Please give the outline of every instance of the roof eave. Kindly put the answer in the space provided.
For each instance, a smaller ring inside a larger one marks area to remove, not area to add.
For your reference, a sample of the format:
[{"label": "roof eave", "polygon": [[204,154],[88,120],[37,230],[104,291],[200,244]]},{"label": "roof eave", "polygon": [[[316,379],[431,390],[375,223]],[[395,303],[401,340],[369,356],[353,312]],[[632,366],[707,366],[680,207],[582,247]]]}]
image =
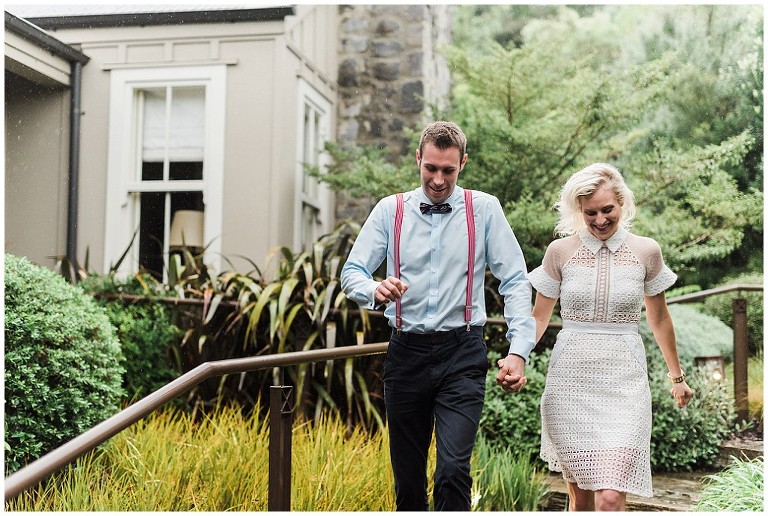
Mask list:
[{"label": "roof eave", "polygon": [[48,34],[38,26],[26,20],[16,17],[5,10],[5,28],[10,31],[59,57],[71,62],[78,62],[85,64],[91,59],[78,50]]},{"label": "roof eave", "polygon": [[222,23],[282,21],[286,16],[295,14],[293,6],[281,6],[267,8],[211,10],[166,12],[120,14],[86,15],[43,17],[32,17],[26,18],[32,23],[44,29],[99,28],[189,24]]}]

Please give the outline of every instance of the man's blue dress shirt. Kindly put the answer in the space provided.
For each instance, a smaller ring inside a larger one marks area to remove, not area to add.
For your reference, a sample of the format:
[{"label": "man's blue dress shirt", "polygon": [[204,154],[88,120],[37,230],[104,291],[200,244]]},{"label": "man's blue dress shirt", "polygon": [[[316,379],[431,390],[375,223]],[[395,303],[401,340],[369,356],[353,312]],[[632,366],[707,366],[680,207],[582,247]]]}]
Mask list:
[{"label": "man's blue dress shirt", "polygon": [[[452,213],[421,213],[418,205],[422,202],[431,203],[421,187],[404,194],[404,211],[400,246],[401,280],[409,286],[402,298],[403,331],[423,334],[466,327],[464,308],[466,293],[468,239],[464,190],[457,186],[448,201],[452,207]],[[521,249],[496,197],[483,192],[472,190],[476,235],[471,326],[483,326],[486,321],[484,286],[486,264],[500,281],[499,290],[504,299],[504,316],[508,325],[509,352],[522,356],[527,362],[530,351],[535,345],[535,322],[531,315],[531,290]],[[364,308],[375,309],[374,293],[379,283],[371,277],[386,258],[388,276],[394,275],[394,223],[396,208],[396,196],[392,195],[383,199],[375,206],[361,230],[341,274],[342,288],[348,297]],[[384,311],[391,327],[395,327],[395,302],[389,302]]]}]

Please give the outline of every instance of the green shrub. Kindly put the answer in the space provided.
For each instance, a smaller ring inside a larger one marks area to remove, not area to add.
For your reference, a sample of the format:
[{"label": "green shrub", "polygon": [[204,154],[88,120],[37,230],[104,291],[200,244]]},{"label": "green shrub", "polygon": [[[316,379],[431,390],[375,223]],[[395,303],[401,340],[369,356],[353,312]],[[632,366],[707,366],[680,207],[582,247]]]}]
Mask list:
[{"label": "green shrub", "polygon": [[12,472],[85,431],[116,412],[122,391],[123,358],[115,332],[103,310],[78,287],[74,287],[52,271],[35,265],[26,259],[5,254],[5,411],[6,473]]},{"label": "green shrub", "polygon": [[548,491],[546,477],[533,463],[527,453],[519,453],[516,449],[489,444],[481,435],[476,442],[473,459],[473,511],[536,511],[542,498]]},{"label": "green shrub", "polygon": [[[183,332],[171,322],[171,313],[165,304],[152,300],[151,295],[162,294],[158,292],[151,292],[143,301],[131,303],[119,300],[101,299],[97,302],[103,306],[110,321],[117,331],[117,335],[125,358],[125,374],[123,380],[123,386],[129,399],[142,397],[162,387],[177,377],[179,373],[178,367],[174,366],[173,353]],[[146,288],[151,282],[135,277],[122,281],[108,277],[91,277],[83,285],[84,290],[96,293],[108,292],[141,295],[147,295]]]},{"label": "green shrub", "polygon": [[[762,291],[744,291],[742,292],[733,292],[709,297],[703,302],[702,311],[719,319],[728,326],[732,328],[732,318],[733,312],[732,303],[734,298],[741,297],[747,299],[747,322],[748,344],[751,355],[757,354],[762,348],[764,340],[763,311],[764,296]],[[759,274],[746,274],[724,280],[721,285],[736,284],[763,284],[763,276]]]},{"label": "green shrub", "polygon": [[[539,457],[541,425],[540,410],[540,399],[544,389],[546,373],[551,352],[550,348],[532,352],[525,372],[528,382],[521,392],[514,394],[508,394],[496,384],[495,380],[498,370],[495,366],[491,368],[486,378],[486,388],[485,403],[480,422],[480,435],[494,446],[512,449],[518,455],[532,458]],[[495,365],[496,359],[490,361]]]},{"label": "green shrub", "polygon": [[687,373],[687,382],[694,392],[694,396],[685,408],[678,407],[670,393],[671,386],[667,376],[668,371],[662,355],[655,343],[646,344],[653,413],[653,422],[651,438],[651,466],[653,471],[690,471],[696,468],[710,467],[718,455],[721,442],[732,432],[735,418],[734,404],[727,392],[725,384],[709,380],[705,370],[683,366]]},{"label": "green shrub", "polygon": [[[701,355],[730,355],[732,332],[721,321],[698,312],[692,307],[673,304],[670,308],[674,320],[683,369],[688,373],[689,385],[697,394],[685,409],[678,408],[671,397],[666,365],[645,320],[640,324],[640,332],[645,342],[654,418],[651,440],[651,466],[654,471],[680,471],[710,465],[718,455],[720,442],[733,430],[735,415],[733,403],[724,384],[710,382],[703,371],[693,370],[693,357]],[[526,368],[527,384],[521,393],[509,395],[495,384],[496,368],[491,368],[487,377],[485,406],[480,421],[480,434],[495,446],[504,446],[538,459],[540,447],[540,399],[543,392],[550,353],[549,348],[531,354],[531,359]]]},{"label": "green shrub", "polygon": [[[685,370],[693,365],[695,356],[714,356],[721,355],[729,359],[733,357],[733,332],[731,328],[716,318],[701,312],[695,305],[672,304],[668,307],[674,323],[679,358]],[[656,347],[655,340],[647,323],[644,318],[640,325],[640,333],[647,346],[651,344]]]},{"label": "green shrub", "polygon": [[764,457],[759,457],[752,460],[741,460],[734,458],[732,464],[727,468],[715,474],[705,477],[705,484],[701,494],[701,498],[696,508],[697,511],[719,512],[761,512],[765,511],[764,492]]}]

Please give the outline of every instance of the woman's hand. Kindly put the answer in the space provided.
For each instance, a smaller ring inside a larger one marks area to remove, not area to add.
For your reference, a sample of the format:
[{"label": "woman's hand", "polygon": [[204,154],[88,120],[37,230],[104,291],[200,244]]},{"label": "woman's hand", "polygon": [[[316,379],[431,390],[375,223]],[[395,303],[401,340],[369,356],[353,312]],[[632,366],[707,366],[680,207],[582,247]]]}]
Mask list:
[{"label": "woman's hand", "polygon": [[674,384],[670,392],[675,399],[678,407],[685,407],[693,396],[694,394],[693,392],[684,380],[682,382]]}]

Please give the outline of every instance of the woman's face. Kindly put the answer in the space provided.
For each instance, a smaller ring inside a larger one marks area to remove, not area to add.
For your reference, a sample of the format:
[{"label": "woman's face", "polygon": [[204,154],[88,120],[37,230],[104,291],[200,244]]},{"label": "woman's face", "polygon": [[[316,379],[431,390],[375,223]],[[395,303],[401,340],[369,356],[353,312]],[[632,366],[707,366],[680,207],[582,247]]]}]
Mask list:
[{"label": "woman's face", "polygon": [[600,240],[607,240],[618,230],[621,216],[621,208],[617,200],[613,189],[605,186],[599,188],[589,196],[584,196],[580,198],[583,219],[590,233]]}]

